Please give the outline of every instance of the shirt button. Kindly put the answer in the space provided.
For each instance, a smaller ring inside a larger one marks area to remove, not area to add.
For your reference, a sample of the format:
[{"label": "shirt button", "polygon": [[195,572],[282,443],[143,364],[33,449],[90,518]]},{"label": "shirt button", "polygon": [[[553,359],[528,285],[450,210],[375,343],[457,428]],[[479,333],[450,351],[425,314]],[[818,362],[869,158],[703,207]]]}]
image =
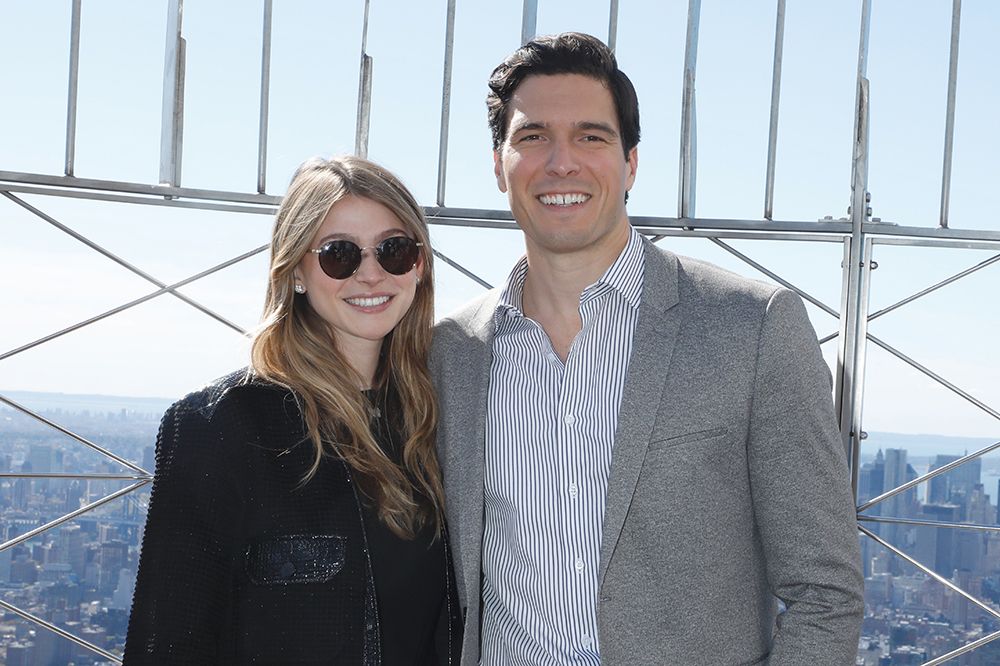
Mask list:
[{"label": "shirt button", "polygon": [[577,558],[575,562],[575,568],[578,573],[582,573],[582,572],[584,568],[584,563],[582,559],[581,558]]},{"label": "shirt button", "polygon": [[588,635],[584,634],[581,638],[581,642],[584,648],[590,648],[592,644],[592,638]]},{"label": "shirt button", "polygon": [[576,417],[571,413],[567,414],[564,418],[564,423],[567,425],[573,425],[576,421]]},{"label": "shirt button", "polygon": [[568,489],[569,493],[572,498],[576,498],[578,494],[578,488],[576,482],[570,482]]}]

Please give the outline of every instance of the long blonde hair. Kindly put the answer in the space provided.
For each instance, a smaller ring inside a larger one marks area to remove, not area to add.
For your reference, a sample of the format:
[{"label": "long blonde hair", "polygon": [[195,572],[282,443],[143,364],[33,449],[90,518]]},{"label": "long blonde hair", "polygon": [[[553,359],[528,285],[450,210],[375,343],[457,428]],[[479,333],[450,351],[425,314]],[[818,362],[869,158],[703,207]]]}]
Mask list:
[{"label": "long blonde hair", "polygon": [[[426,362],[430,344],[433,313],[433,260],[424,213],[405,186],[392,174],[373,163],[355,156],[327,159],[313,158],[299,166],[277,213],[271,244],[270,272],[262,321],[252,341],[251,366],[256,375],[291,389],[298,398],[308,436],[314,446],[314,457],[304,481],[314,476],[324,456],[340,457],[361,477],[361,487],[375,504],[380,518],[394,533],[409,539],[426,523],[442,526],[442,488],[434,441],[437,406]],[[388,458],[371,434],[369,424],[370,406],[359,388],[361,379],[338,347],[330,327],[309,304],[304,295],[295,295],[293,271],[308,253],[313,238],[332,205],[349,196],[362,197],[384,205],[393,212],[414,239],[424,245],[420,248],[422,269],[411,308],[384,340],[374,386],[384,388],[391,382],[402,406],[403,469]],[[432,500],[430,509],[419,501],[417,490]]]}]

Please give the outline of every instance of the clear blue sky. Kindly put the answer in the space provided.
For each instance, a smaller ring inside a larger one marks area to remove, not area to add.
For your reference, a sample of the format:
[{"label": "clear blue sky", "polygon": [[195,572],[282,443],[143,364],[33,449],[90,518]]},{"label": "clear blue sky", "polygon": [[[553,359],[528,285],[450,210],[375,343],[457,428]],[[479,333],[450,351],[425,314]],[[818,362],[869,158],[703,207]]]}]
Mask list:
[{"label": "clear blue sky", "polygon": [[[939,202],[951,1],[874,0],[870,54],[872,155],[870,184],[875,216],[906,226],[936,226]],[[774,217],[787,221],[845,216],[850,194],[851,141],[861,2],[818,3],[788,0]],[[0,363],[0,388],[174,397],[245,362],[246,344],[239,336],[173,298],[165,297]],[[698,62],[698,217],[762,218],[775,2],[703,1]],[[82,177],[150,183],[157,181],[166,2],[84,0],[76,174]],[[363,2],[275,1],[274,13],[268,191],[280,195],[294,167],[308,156],[352,151]],[[186,0],[183,26],[188,48],[183,186],[239,191],[255,190],[261,2],[227,3]],[[398,172],[426,205],[434,204],[446,2],[372,0],[368,51],[374,60],[370,156]],[[0,353],[153,290],[151,286],[9,202],[0,198]],[[3,2],[0,61],[6,62],[0,118],[0,170],[58,174],[62,172],[70,1]],[[268,217],[25,196],[33,204],[167,282],[178,280],[268,241]],[[628,208],[635,215],[676,216],[681,81],[687,2],[621,2],[617,56],[639,91],[643,123],[638,179]],[[992,405],[1000,405],[997,286],[1000,268],[994,267],[872,324],[872,331]],[[458,0],[447,205],[503,210],[507,202],[495,187],[483,103],[486,76],[520,39],[521,2],[481,3]],[[1000,148],[1000,94],[995,73],[1000,6],[990,0],[964,1],[951,217],[953,227],[998,229],[994,198]],[[996,437],[999,424],[877,349],[869,356],[866,429]],[[991,256],[991,252],[879,247],[872,296],[873,310]],[[838,309],[841,247],[833,244],[742,241],[734,245]],[[250,328],[259,315],[267,259],[261,256],[186,287],[184,292]],[[434,228],[436,247],[496,284],[523,250],[517,232]],[[578,30],[607,35],[607,2],[540,0],[538,32]],[[477,285],[438,262],[439,312],[446,312],[480,291]],[[664,245],[750,275],[755,273],[703,239],[667,239]],[[837,328],[834,319],[814,309],[810,313],[821,336]]]}]

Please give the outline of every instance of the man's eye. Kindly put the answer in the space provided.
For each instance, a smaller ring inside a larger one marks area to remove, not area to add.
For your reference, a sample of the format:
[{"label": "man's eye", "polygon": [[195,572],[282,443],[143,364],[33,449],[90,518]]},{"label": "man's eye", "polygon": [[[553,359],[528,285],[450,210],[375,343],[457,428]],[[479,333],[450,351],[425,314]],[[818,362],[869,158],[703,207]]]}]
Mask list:
[{"label": "man's eye", "polygon": [[604,138],[598,135],[586,135],[582,138],[586,142],[604,142],[605,140]]},{"label": "man's eye", "polygon": [[529,134],[527,135],[523,135],[520,139],[521,142],[527,142],[536,141],[541,139],[541,135],[535,134]]}]

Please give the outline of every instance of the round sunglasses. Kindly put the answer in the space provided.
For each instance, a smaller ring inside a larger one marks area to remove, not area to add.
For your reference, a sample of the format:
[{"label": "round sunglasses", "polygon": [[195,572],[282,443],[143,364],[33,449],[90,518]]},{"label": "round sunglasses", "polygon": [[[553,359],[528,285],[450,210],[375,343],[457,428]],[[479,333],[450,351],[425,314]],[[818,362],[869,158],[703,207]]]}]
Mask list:
[{"label": "round sunglasses", "polygon": [[376,260],[385,271],[394,275],[403,275],[414,268],[419,257],[419,248],[424,245],[406,236],[394,236],[383,240],[374,246],[360,247],[355,243],[347,240],[333,240],[316,249],[311,249],[310,252],[317,254],[320,266],[324,273],[334,279],[345,279],[355,274],[359,267],[365,250],[373,250]]}]

